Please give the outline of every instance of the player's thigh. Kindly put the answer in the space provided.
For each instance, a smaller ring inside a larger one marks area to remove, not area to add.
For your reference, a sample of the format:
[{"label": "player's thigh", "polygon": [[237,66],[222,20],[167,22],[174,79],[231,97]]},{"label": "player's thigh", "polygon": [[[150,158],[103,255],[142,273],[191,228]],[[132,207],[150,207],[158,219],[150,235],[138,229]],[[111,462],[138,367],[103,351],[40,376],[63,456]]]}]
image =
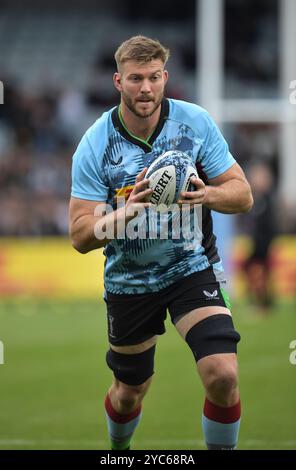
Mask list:
[{"label": "player's thigh", "polygon": [[155,335],[150,338],[138,344],[129,345],[125,346],[117,346],[110,343],[110,348],[118,353],[123,354],[139,354],[144,352],[156,345],[158,336],[156,335]]},{"label": "player's thigh", "polygon": [[175,326],[181,337],[185,340],[188,332],[198,323],[207,318],[211,316],[220,314],[225,315],[229,315],[231,318],[231,312],[227,307],[219,306],[210,306],[208,307],[200,307],[193,310],[183,315],[175,324]]},{"label": "player's thigh", "polygon": [[238,376],[237,351],[237,344],[241,337],[234,328],[231,316],[231,312],[227,308],[210,306],[196,309],[183,316],[175,325],[177,330],[189,346],[193,354],[197,364],[197,370],[206,389],[215,386],[223,386],[225,389],[237,386]]},{"label": "player's thigh", "polygon": [[173,297],[170,298],[169,310],[172,322],[184,339],[189,329],[193,327],[198,322],[203,320],[209,316],[218,314],[231,315],[229,298],[227,292],[227,282],[223,271],[218,271],[212,265],[204,270],[196,272],[180,280],[173,289]]},{"label": "player's thigh", "polygon": [[206,376],[215,375],[223,369],[228,376],[237,376],[237,363],[236,358],[237,348],[237,344],[240,340],[240,336],[234,327],[230,310],[226,307],[218,306],[212,306],[210,307],[201,307],[193,310],[184,315],[176,322],[175,327],[190,348],[197,363],[198,370],[202,378]]},{"label": "player's thigh", "polygon": [[108,332],[109,342],[113,350],[122,353],[132,353],[143,352],[147,349],[154,346],[157,336],[165,333],[165,327],[164,323],[166,316],[166,311],[165,306],[161,304],[161,299],[159,294],[155,293],[132,295],[122,295],[112,294],[107,292],[105,300],[107,308]]},{"label": "player's thigh", "polygon": [[[236,359],[237,343],[240,339],[240,335],[235,330],[230,309],[230,303],[227,291],[227,282],[222,270],[218,272],[212,266],[205,270],[194,274],[183,279],[175,290],[175,296],[169,308],[172,321],[181,336],[189,346],[194,356],[199,373],[205,386],[213,382],[223,383],[227,381],[235,382],[237,374],[237,363]],[[220,375],[222,370],[224,375]]]},{"label": "player's thigh", "polygon": [[165,307],[160,304],[159,295],[155,294],[133,295],[116,295],[107,293],[106,301],[107,305],[108,327],[108,332],[110,348],[106,356],[107,365],[113,372],[115,379],[130,386],[138,386],[147,382],[154,373],[154,359],[157,339],[158,335],[163,334],[165,330],[164,322],[166,314]]}]

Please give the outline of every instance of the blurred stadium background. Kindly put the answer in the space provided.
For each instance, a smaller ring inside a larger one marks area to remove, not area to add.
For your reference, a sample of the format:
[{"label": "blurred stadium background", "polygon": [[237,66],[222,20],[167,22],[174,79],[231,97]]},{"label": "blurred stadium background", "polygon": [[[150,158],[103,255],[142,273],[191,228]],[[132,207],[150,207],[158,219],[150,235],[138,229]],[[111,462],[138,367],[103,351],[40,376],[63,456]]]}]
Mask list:
[{"label": "blurred stadium background", "polygon": [[[112,84],[114,68],[113,52],[122,40],[139,33],[157,38],[172,50],[168,66],[170,74],[167,96],[196,102],[207,108],[222,128],[231,150],[254,184],[255,208],[248,216],[215,216],[215,225],[228,273],[232,279],[235,322],[243,337],[240,347],[241,384],[244,408],[240,444],[241,449],[296,449],[295,367],[289,361],[291,340],[296,339],[295,302],[296,270],[296,97],[296,0],[200,0],[147,2],[111,0],[34,1],[0,0],[0,78],[4,86],[4,104],[0,106],[0,339],[4,346],[4,364],[0,365],[0,449],[84,449],[109,448],[102,403],[112,375],[103,360],[107,346],[105,315],[102,294],[103,255],[101,251],[82,256],[72,250],[67,236],[71,157],[85,129],[106,109],[118,103],[118,96]],[[168,333],[159,342],[154,386],[146,399],[144,418],[135,438],[134,449],[203,449],[200,418],[203,395],[190,354],[168,323]],[[260,277],[247,278],[245,261],[252,251],[256,230],[271,243],[268,267],[274,302],[262,316],[250,295]],[[261,198],[262,187],[268,190],[268,199]],[[271,200],[268,212],[263,204]]]}]

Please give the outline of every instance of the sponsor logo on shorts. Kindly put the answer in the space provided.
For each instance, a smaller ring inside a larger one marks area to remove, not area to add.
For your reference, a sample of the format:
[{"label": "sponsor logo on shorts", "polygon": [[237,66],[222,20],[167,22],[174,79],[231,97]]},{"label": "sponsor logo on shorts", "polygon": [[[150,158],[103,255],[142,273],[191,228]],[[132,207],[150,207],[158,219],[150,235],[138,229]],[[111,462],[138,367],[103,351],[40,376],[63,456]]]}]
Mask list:
[{"label": "sponsor logo on shorts", "polygon": [[211,293],[205,290],[203,290],[203,292],[207,300],[219,300],[218,293],[218,292],[219,291],[215,290]]}]

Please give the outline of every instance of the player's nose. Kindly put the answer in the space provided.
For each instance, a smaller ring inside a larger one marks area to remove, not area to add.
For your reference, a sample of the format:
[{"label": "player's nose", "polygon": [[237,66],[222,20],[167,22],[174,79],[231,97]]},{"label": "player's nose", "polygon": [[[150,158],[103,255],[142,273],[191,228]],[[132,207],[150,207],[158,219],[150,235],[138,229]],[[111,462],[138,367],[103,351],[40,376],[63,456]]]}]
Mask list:
[{"label": "player's nose", "polygon": [[151,88],[149,80],[147,79],[148,80],[143,80],[141,84],[141,93],[149,93],[151,92]]}]

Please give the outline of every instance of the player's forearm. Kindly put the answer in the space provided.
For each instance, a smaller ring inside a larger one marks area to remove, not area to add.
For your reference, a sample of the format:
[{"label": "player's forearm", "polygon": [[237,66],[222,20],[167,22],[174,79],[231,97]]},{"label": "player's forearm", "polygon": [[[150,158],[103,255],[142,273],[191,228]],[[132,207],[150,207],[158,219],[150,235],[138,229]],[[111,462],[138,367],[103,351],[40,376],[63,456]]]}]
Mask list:
[{"label": "player's forearm", "polygon": [[236,179],[232,179],[218,186],[206,186],[206,200],[205,205],[209,208],[222,213],[231,214],[248,212],[253,207],[253,199],[250,187],[248,183],[244,181]]},{"label": "player's forearm", "polygon": [[79,252],[84,254],[90,251],[104,247],[108,243],[117,237],[120,232],[125,229],[126,223],[131,219],[125,215],[127,214],[124,207],[114,211],[113,211],[104,216],[86,215],[82,216],[74,223],[73,223],[70,231],[70,235],[73,247]]}]

